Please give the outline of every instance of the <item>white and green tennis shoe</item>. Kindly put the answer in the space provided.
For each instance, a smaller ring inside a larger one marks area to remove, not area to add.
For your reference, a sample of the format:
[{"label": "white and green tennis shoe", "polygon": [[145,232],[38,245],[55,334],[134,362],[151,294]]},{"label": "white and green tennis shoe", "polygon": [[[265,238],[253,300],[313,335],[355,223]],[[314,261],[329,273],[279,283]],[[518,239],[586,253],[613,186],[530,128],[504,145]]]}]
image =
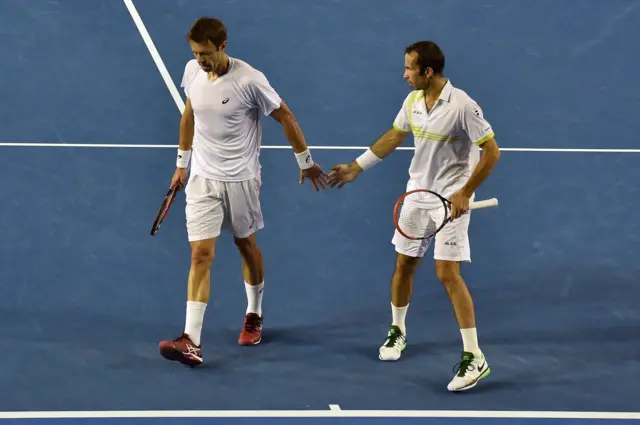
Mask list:
[{"label": "white and green tennis shoe", "polygon": [[399,359],[403,350],[405,349],[407,340],[405,334],[403,334],[399,327],[395,325],[391,325],[388,332],[388,335],[379,350],[379,359],[385,361],[395,361]]},{"label": "white and green tennis shoe", "polygon": [[486,377],[490,374],[490,368],[484,356],[477,358],[470,352],[462,352],[462,361],[454,367],[455,376],[449,384],[448,386],[448,390],[454,392],[464,391],[475,387],[480,380]]}]

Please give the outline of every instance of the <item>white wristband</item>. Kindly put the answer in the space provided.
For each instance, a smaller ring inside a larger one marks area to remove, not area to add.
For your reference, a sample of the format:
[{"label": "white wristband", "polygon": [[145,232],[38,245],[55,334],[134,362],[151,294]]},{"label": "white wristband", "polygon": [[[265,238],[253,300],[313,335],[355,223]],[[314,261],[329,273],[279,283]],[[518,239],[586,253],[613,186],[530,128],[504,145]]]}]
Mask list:
[{"label": "white wristband", "polygon": [[371,150],[372,149],[368,149],[364,153],[357,158],[356,161],[360,167],[364,170],[366,170],[383,161],[382,159],[376,156]]},{"label": "white wristband", "polygon": [[177,168],[187,168],[188,166],[191,154],[191,150],[187,151],[185,151],[178,149],[176,164]]},{"label": "white wristband", "polygon": [[301,169],[307,169],[311,168],[314,164],[313,160],[310,153],[308,149],[304,151],[299,153],[295,153],[295,154],[298,164]]}]

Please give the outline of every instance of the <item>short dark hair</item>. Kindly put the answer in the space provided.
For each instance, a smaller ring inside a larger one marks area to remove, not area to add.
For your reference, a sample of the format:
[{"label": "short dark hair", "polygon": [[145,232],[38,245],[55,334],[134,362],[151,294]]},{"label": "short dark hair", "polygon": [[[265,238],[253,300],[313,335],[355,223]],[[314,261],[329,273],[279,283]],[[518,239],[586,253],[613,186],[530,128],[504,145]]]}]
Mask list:
[{"label": "short dark hair", "polygon": [[197,43],[206,44],[209,40],[218,48],[227,38],[227,30],[224,24],[219,19],[206,17],[200,17],[192,25],[188,33],[188,39]]},{"label": "short dark hair", "polygon": [[445,59],[444,54],[438,45],[431,41],[418,41],[406,47],[405,54],[417,53],[417,60],[421,74],[424,74],[428,68],[432,68],[434,74],[442,75],[445,65]]}]

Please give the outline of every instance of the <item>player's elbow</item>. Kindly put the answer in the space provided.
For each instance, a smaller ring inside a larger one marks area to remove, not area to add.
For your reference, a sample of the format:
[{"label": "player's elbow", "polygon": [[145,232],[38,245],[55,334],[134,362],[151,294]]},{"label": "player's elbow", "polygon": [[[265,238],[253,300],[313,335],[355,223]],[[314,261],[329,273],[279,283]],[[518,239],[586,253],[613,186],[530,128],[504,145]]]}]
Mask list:
[{"label": "player's elbow", "polygon": [[496,147],[491,149],[488,153],[490,159],[494,164],[498,162],[500,160],[501,154],[500,149],[496,146]]},{"label": "player's elbow", "polygon": [[280,122],[283,126],[292,128],[296,126],[297,122],[295,117],[291,111],[285,111],[282,115],[280,119]]}]

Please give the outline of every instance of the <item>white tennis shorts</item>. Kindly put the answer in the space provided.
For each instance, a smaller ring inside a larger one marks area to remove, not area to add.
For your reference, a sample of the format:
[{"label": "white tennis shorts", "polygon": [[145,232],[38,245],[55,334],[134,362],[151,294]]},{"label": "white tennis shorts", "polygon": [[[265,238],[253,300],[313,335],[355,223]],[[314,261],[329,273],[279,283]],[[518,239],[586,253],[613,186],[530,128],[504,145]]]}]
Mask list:
[{"label": "white tennis shorts", "polygon": [[188,238],[190,242],[218,237],[223,230],[228,231],[236,238],[246,238],[264,227],[263,219],[259,197],[261,183],[259,179],[235,182],[227,182],[211,180],[198,175],[191,175],[185,189],[186,201],[186,219]]},{"label": "white tennis shorts", "polygon": [[[452,222],[447,223],[444,228],[437,233],[435,237],[434,256],[435,260],[470,262],[470,249],[468,231],[470,220],[470,211],[467,212]],[[396,252],[412,257],[423,257],[431,244],[431,240],[413,240],[405,238],[396,228],[392,241],[395,246]],[[439,209],[429,210],[411,211],[411,218],[416,217],[420,220],[434,220],[438,223],[442,223],[444,211],[444,207]]]}]

